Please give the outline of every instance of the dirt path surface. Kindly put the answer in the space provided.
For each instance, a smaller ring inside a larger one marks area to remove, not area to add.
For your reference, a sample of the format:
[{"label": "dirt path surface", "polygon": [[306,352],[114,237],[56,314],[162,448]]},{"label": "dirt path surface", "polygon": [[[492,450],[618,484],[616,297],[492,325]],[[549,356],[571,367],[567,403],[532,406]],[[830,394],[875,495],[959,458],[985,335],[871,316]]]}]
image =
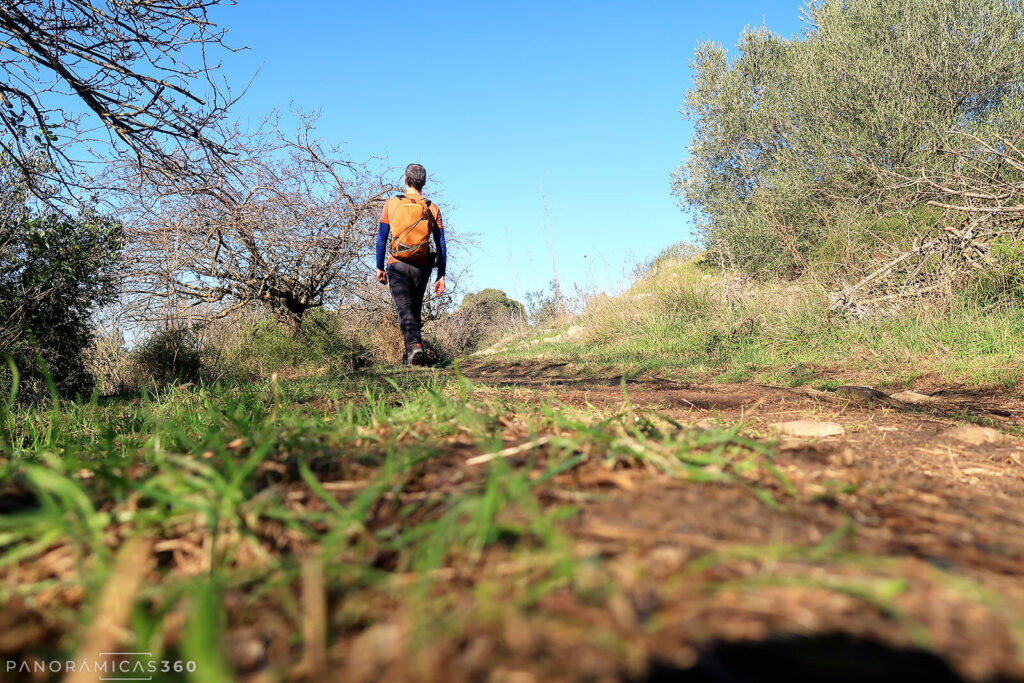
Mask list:
[{"label": "dirt path surface", "polygon": [[[64,459],[24,470],[75,494],[60,500],[25,474],[0,483],[1,549],[0,660],[44,663],[99,635],[135,653],[146,647],[203,661],[205,680],[492,683],[703,681],[1024,681],[1024,401],[1011,394],[935,386],[891,394],[860,386],[835,386],[829,391],[748,384],[688,383],[650,374],[632,378],[566,363],[477,361],[461,372],[402,367],[354,377],[339,389],[324,383],[285,388],[291,400],[261,389],[244,399],[197,394],[210,406],[190,423],[196,394],[159,405],[174,418],[165,431],[142,431],[153,415],[119,405],[90,424],[131,423],[120,437],[136,445],[119,451],[93,445],[94,434],[67,436]],[[137,585],[133,629],[108,627],[110,611],[87,599],[97,588]],[[13,672],[1,665],[0,680],[57,680],[53,670]],[[109,572],[91,572],[101,551],[119,559]],[[218,503],[214,524],[202,513],[212,500]],[[83,519],[104,533],[82,534]]]},{"label": "dirt path surface", "polygon": [[[465,370],[475,383],[526,388],[568,405],[614,411],[625,405],[654,411],[686,427],[742,426],[743,431],[773,444],[774,461],[793,488],[778,507],[766,505],[741,486],[697,485],[641,469],[604,472],[583,468],[563,476],[567,489],[603,491],[599,498],[578,497],[579,514],[569,523],[578,556],[603,557],[622,592],[602,610],[557,593],[541,601],[540,612],[577,625],[605,628],[634,649],[627,657],[647,658],[646,679],[670,679],[686,671],[691,680],[760,680],[769,669],[787,672],[787,680],[813,679],[852,680],[869,677],[897,680],[1020,679],[1024,631],[1024,441],[1015,435],[1024,423],[1024,401],[1006,396],[945,389],[890,396],[861,386],[826,392],[745,384],[690,385],[648,375],[623,382],[622,377],[586,378],[566,374],[563,367],[536,363],[507,366],[480,364]],[[556,659],[539,677],[576,679],[614,670],[599,647],[577,645],[564,630],[550,632],[547,647],[565,647],[561,667]],[[799,435],[823,427],[838,434],[823,437]],[[490,647],[516,660],[505,633],[503,648]],[[526,636],[519,656],[538,646]]]}]

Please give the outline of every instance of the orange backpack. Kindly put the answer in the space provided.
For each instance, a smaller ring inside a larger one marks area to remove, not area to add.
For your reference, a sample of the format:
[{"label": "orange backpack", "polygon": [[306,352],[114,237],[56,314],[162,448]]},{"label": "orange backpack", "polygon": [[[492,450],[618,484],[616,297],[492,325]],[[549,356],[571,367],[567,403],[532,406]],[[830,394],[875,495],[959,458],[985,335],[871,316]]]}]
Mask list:
[{"label": "orange backpack", "polygon": [[429,243],[431,227],[434,223],[434,217],[430,208],[431,201],[421,198],[411,198],[404,195],[397,195],[398,203],[389,217],[391,234],[391,255],[398,260],[413,263],[424,263],[429,261],[430,251]]}]

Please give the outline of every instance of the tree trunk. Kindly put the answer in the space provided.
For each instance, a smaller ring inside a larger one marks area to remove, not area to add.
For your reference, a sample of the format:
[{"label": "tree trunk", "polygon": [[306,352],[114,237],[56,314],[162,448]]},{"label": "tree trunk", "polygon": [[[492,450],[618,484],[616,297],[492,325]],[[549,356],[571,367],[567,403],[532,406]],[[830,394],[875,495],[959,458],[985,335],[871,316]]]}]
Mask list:
[{"label": "tree trunk", "polygon": [[286,326],[293,335],[298,334],[300,328],[305,314],[313,305],[301,301],[292,295],[288,294],[281,297],[275,302],[274,309],[275,314],[279,321]]}]

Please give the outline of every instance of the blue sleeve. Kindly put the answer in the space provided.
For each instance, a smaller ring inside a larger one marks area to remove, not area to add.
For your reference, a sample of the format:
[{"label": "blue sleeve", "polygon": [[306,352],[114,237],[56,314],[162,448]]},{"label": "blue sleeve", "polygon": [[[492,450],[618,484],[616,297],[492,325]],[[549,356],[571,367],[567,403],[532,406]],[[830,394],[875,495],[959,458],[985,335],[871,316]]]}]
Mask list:
[{"label": "blue sleeve", "polygon": [[437,272],[437,278],[439,279],[445,276],[446,268],[446,243],[443,229],[433,226],[431,230],[435,242],[437,246],[437,256],[436,260]]},{"label": "blue sleeve", "polygon": [[389,223],[379,223],[379,229],[376,244],[376,268],[383,271],[384,265],[386,251],[387,239],[390,229]]}]

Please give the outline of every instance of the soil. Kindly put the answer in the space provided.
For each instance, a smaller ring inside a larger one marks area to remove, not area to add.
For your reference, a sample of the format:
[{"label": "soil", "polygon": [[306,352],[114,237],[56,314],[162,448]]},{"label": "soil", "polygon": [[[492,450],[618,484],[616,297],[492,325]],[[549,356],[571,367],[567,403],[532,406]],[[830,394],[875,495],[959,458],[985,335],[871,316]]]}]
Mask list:
[{"label": "soil", "polygon": [[[1024,612],[1024,457],[1024,402],[1018,396],[948,387],[917,388],[923,402],[912,404],[864,386],[827,391],[745,384],[690,384],[644,375],[624,382],[631,406],[654,410],[686,426],[741,425],[775,444],[775,463],[796,488],[796,496],[777,509],[769,508],[743,487],[693,484],[640,469],[618,471],[602,478],[575,473],[572,489],[601,491],[601,497],[577,497],[578,514],[569,524],[578,557],[599,556],[609,563],[621,594],[601,608],[583,604],[567,590],[543,598],[530,622],[532,635],[516,648],[514,626],[479,635],[487,644],[464,643],[462,653],[441,653],[436,663],[454,679],[472,679],[489,670],[492,680],[763,680],[774,672],[790,680],[1024,680],[1021,616]],[[539,363],[478,363],[462,370],[476,383],[527,388],[566,404],[614,410],[624,405],[623,377],[574,377],[564,366]],[[825,438],[777,437],[771,425],[795,420],[839,423],[846,433]],[[623,655],[586,642],[578,634],[603,629],[628,645],[623,669]],[[701,556],[722,558],[696,571],[682,569]],[[813,562],[822,548],[835,554],[831,562]],[[871,593],[888,585],[895,593]]]},{"label": "soil", "polygon": [[[392,594],[326,591],[330,637],[316,674],[292,664],[304,653],[294,634],[303,613],[279,608],[281,594],[292,605],[305,584],[228,591],[225,600],[230,615],[225,649],[242,680],[437,681],[695,681],[1024,680],[1024,426],[1024,399],[1002,392],[923,384],[899,398],[869,387],[848,386],[829,391],[748,384],[685,383],[658,376],[584,376],[565,364],[477,362],[461,369],[476,385],[519,388],[525,396],[611,415],[628,405],[697,429],[741,425],[743,433],[771,446],[775,465],[793,487],[770,475],[758,482],[778,504],[759,499],[751,487],[729,483],[692,483],[638,465],[611,470],[589,461],[552,479],[541,500],[549,509],[576,508],[560,525],[578,567],[572,577],[552,584],[548,566],[531,572],[530,555],[516,552],[529,538],[510,538],[482,552],[477,560],[441,570],[428,599],[464,628],[422,634],[415,601]],[[480,483],[488,468],[472,463],[482,455],[473,444],[457,442],[427,465],[374,513],[372,525],[383,530],[430,513],[430,503]],[[22,616],[35,610],[8,604],[0,614],[0,652],[18,652],[30,641],[57,640],[62,629]],[[327,491],[345,504],[374,476],[369,466],[328,457],[309,465]],[[283,486],[289,501],[313,509],[326,509],[288,463],[263,462],[265,485]],[[538,465],[515,449],[529,442],[525,428],[511,419],[504,423],[507,461],[514,467]],[[843,433],[825,437],[786,436],[773,426],[796,421],[837,424]],[[396,585],[415,585],[418,575],[401,575],[394,555],[381,550],[372,563]],[[277,530],[279,551],[299,555],[312,543]],[[160,555],[169,567],[188,562],[185,551],[167,550]],[[311,400],[310,411],[329,412],[337,406]],[[522,603],[537,582],[536,598]]]}]

